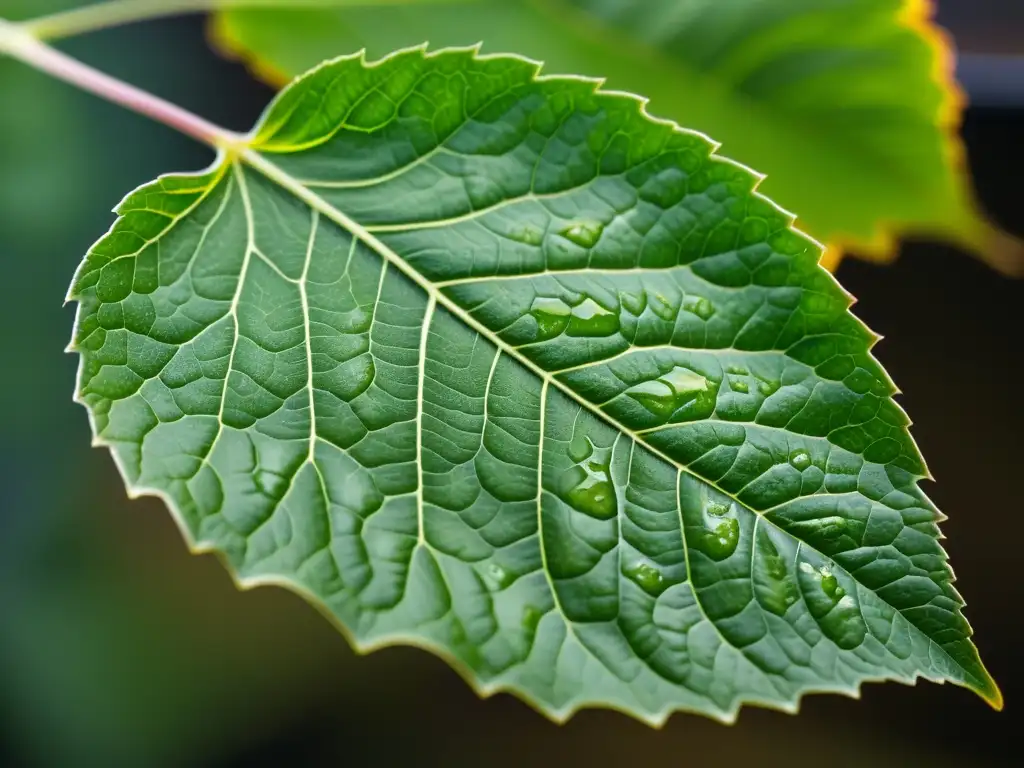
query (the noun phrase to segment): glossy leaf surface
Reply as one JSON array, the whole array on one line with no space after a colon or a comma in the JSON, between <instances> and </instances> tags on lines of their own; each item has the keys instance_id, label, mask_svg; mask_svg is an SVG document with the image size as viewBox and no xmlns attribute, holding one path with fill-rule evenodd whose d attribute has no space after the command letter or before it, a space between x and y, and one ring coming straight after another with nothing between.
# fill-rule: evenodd
<instances>
[{"instance_id":1,"label":"glossy leaf surface","mask_svg":"<svg viewBox=\"0 0 1024 768\"><path fill-rule=\"evenodd\" d=\"M287 79L328 57L366 48L372 57L427 41L432 45L471 45L483 40L484 51L514 51L542 61L552 70L606 76L608 86L649 96L653 111L722 141L732 157L767 175L763 191L788 210L799 211L803 229L830 246L825 263L833 267L845 246L879 259L895 256L892 234L923 233L947 237L974 249L1004 271L1020 270L1021 247L993 231L978 215L962 165L962 150L956 133L961 100L951 73L952 52L930 20L923 0L481 0L406 7L389 2L358 8L306 10L236 9L220 14L214 38L250 59L269 80Z\"/></svg>"},{"instance_id":2,"label":"glossy leaf surface","mask_svg":"<svg viewBox=\"0 0 1024 768\"><path fill-rule=\"evenodd\" d=\"M281 93L249 142L200 176L168 176L129 195L111 232L88 254L71 288L79 310L73 346L82 354L78 398L89 407L98 442L110 446L131 492L162 495L197 549L221 551L243 583L284 583L325 607L362 650L390 643L416 643L449 658L480 691L510 690L557 719L589 704L615 707L654 723L680 708L730 720L744 701L792 710L805 691L854 692L864 680L950 680L999 703L999 693L977 657L938 535L938 513L916 485L926 471L886 375L868 351L875 337L847 311L851 300L818 263L819 246L792 228L791 217L755 191L757 175L714 154L708 138L647 117L640 101L579 78L538 77L536 65L519 58L412 49L373 65L348 57L319 67Z\"/></svg>"}]
</instances>

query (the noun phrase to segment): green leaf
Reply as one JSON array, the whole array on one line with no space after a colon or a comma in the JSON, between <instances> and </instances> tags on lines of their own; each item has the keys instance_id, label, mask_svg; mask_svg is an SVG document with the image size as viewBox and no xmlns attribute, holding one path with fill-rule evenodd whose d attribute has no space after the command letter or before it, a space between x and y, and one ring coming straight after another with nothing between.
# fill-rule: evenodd
<instances>
[{"instance_id":1,"label":"green leaf","mask_svg":"<svg viewBox=\"0 0 1024 768\"><path fill-rule=\"evenodd\" d=\"M734 158L768 175L763 191L789 210L799 211L804 229L829 246L825 265L834 267L846 247L883 261L895 256L894 235L922 233L947 237L982 254L993 265L1010 273L1024 269L1024 250L1016 240L994 230L978 212L964 169L957 128L962 100L951 73L952 51L928 18L928 5L920 0L606 0L471 0L428 7L383 7L371 1L363 8L304 10L237 9L220 13L214 33L224 48L245 55L271 81L290 78L327 57L366 47L372 57L429 40L432 45L472 45L482 40L487 50L516 51L545 62L551 70L606 76L608 87L646 94L656 112L723 142Z\"/></svg>"},{"instance_id":2,"label":"green leaf","mask_svg":"<svg viewBox=\"0 0 1024 768\"><path fill-rule=\"evenodd\" d=\"M716 155L708 138L647 117L639 100L573 77L538 77L537 65L516 57L414 49L371 65L356 57L332 60L281 93L244 147L199 175L166 177L127 196L113 230L88 254L70 290L79 307L73 345L81 355L78 397L89 408L98 443L110 446L131 493L163 496L196 549L221 551L242 584L285 584L322 607L362 651L398 642L420 645L450 660L482 694L510 690L557 720L589 705L615 707L655 724L679 708L730 721L744 702L794 710L805 691L855 692L865 680L948 680L972 688L998 707L999 692L979 660L938 537L939 514L916 485L926 471L886 375L868 351L875 339L847 310L851 299L818 264L819 246L792 228L792 218L756 192L756 174Z\"/></svg>"}]
</instances>

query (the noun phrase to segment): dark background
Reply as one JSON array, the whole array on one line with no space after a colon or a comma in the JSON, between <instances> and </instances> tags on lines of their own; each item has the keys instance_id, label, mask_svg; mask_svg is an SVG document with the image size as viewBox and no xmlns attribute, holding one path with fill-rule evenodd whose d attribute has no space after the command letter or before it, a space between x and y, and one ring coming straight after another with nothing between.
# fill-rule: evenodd
<instances>
[{"instance_id":1,"label":"dark background","mask_svg":"<svg viewBox=\"0 0 1024 768\"><path fill-rule=\"evenodd\" d=\"M1019 611L1024 604L1021 436L1024 432L1022 345L1024 282L1005 279L967 255L935 243L908 243L892 267L845 260L838 277L860 299L855 312L886 337L875 350L905 394L899 400L915 420L914 433L937 480L925 489L951 518L942 526L981 652L1007 699L1000 715L964 689L868 685L860 702L832 696L808 696L799 717L746 708L734 728L679 714L658 732L616 713L588 710L560 728L506 695L481 702L444 663L418 650L395 648L356 658L341 636L300 599L272 587L240 594L215 558L189 555L169 515L152 498L129 503L108 453L90 449L86 411L71 403L76 358L63 354L74 310L60 305L76 264L112 221L110 209L129 189L165 171L201 169L211 161L208 151L168 130L4 60L0 62L0 698L0 766L307 766L415 762L422 765L616 765L747 764L801 766L994 765L1019 761L1024 685ZM942 2L940 19L954 31L964 51L960 74L975 99L963 126L973 181L988 212L1007 229L1024 236L1024 64L1024 4L1018 0ZM272 93L206 47L201 19L188 18L113 30L63 44L70 53L232 128L248 129ZM0 0L0 16L20 18L61 6L60 2Z\"/></svg>"}]
</instances>

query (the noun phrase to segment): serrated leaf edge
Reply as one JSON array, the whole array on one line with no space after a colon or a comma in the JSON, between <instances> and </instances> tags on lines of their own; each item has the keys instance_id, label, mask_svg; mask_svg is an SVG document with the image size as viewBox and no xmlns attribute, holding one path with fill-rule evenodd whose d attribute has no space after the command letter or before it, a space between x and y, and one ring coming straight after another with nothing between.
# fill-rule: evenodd
<instances>
[{"instance_id":1,"label":"serrated leaf edge","mask_svg":"<svg viewBox=\"0 0 1024 768\"><path fill-rule=\"evenodd\" d=\"M947 681L974 691L998 711L1004 706L1001 691L978 659L988 679L974 681L949 681L917 671L907 678L892 674L868 675L853 686L810 686L783 702L739 695L729 711L712 712L683 706L669 706L652 716L603 700L576 700L556 711L528 693L507 683L481 684L472 669L444 647L415 636L400 634L369 643L360 641L315 593L298 583L281 576L241 577L221 550L195 541L175 502L163 490L133 484L113 445L99 437L93 412L78 394L84 371L84 357L80 357L73 400L85 407L93 435L92 446L108 448L131 500L147 496L162 499L176 523L191 554L213 554L222 563L240 592L262 586L278 586L299 595L326 617L361 656L389 646L414 646L430 652L451 666L482 699L502 692L511 694L557 724L565 723L582 708L614 709L655 728L661 728L673 712L679 711L708 716L728 726L735 723L744 704L795 715L804 696L816 693L834 693L859 700L863 683L891 681L913 686L921 677L942 685ZM582 398L547 372L493 336L492 332L469 315L363 227L257 153L266 121L285 92L274 97L240 147L218 149L213 163L205 169L189 173L163 174L129 192L113 211L120 213L131 196L165 180L211 178L202 195L150 242L158 240L201 203L233 165L243 161L364 242L426 292L431 302L442 301L448 310L542 380L545 390L550 383L614 428L632 436L632 432ZM428 52L428 42L395 51L373 62L366 61L366 49L327 60L292 80L289 88L326 67L357 59L364 68L378 67L399 56L418 52L426 59L452 53L472 53L474 60L513 59L534 67L532 82L567 80L591 84L597 94L634 101L641 116L648 121L706 141L710 148L709 157L744 171L755 180L750 194L776 209L787 221L787 227L823 252L825 246L795 226L796 216L756 190L766 176L736 161L716 154L722 145L701 132L683 127L672 120L656 117L647 112L648 99L630 92L602 89L605 79L573 75L541 75L543 63L517 54L481 54L482 43L464 47L447 47ZM635 437L647 450L678 470L714 487L718 487L687 469L652 446ZM851 314L861 328L873 336L865 352L877 363L871 349L881 337L872 333L862 321ZM913 437L909 435L909 418L906 431L925 471L917 479L932 479ZM828 271L823 270L848 299L847 312L856 300ZM942 647L929 637L929 642L961 669ZM77 270L66 300L74 300L73 290L81 267ZM113 223L98 243L113 233L120 216ZM893 390L898 391L887 372L879 366ZM73 338L77 335L80 310L73 325ZM73 341L65 351L76 352ZM938 511L936 522L947 519ZM962 604L964 598L951 586ZM968 638L974 634L967 622ZM950 566L950 582L956 581Z\"/></svg>"}]
</instances>

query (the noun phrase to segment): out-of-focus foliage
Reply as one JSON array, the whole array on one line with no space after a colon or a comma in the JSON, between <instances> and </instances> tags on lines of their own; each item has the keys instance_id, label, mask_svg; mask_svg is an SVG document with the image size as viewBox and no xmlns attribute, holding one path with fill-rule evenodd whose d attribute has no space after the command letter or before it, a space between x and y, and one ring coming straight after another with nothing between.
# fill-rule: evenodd
<instances>
[{"instance_id":1,"label":"out-of-focus foliage","mask_svg":"<svg viewBox=\"0 0 1024 768\"><path fill-rule=\"evenodd\" d=\"M702 131L723 144L727 154L767 175L761 191L800 215L799 226L830 246L825 265L834 267L845 247L879 260L894 256L893 234L926 234L948 238L973 249L996 267L1011 271L1020 264L1016 243L992 229L976 208L962 165L962 149L955 134L962 100L950 73L952 51L930 20L922 0L496 0L403 4L369 0L365 6L311 10L233 9L219 15L214 35L224 48L243 54L270 81L280 83L324 59L365 48L372 57L429 40L431 46L483 44L484 52L517 52L545 62L548 73L572 72L607 78L608 87L644 94L651 99L650 112Z\"/></svg>"}]
</instances>

